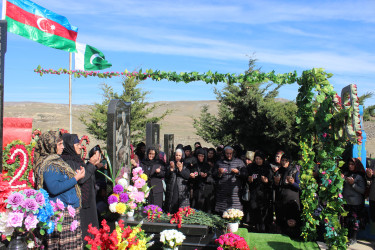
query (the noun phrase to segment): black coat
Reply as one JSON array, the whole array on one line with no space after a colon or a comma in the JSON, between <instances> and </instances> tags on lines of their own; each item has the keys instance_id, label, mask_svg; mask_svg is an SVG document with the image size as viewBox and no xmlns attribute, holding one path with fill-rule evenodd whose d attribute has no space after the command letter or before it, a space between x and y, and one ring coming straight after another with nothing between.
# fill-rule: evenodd
<instances>
[{"instance_id":1,"label":"black coat","mask_svg":"<svg viewBox=\"0 0 375 250\"><path fill-rule=\"evenodd\" d=\"M284 205L290 202L290 201L294 201L298 206L298 210L300 206L300 191L299 184L300 182L299 177L299 173L298 169L294 166L289 164L288 168L280 167L278 171L276 172L275 176L280 176L280 181L279 185L275 185L276 197L276 203L279 205ZM292 184L287 183L287 176L291 176L294 180L294 183Z\"/></svg>"},{"instance_id":2,"label":"black coat","mask_svg":"<svg viewBox=\"0 0 375 250\"><path fill-rule=\"evenodd\" d=\"M193 192L192 207L205 212L212 212L214 207L214 187L215 181L212 175L212 169L209 164L205 162L200 164L199 162L191 168L193 172L197 174L195 178L190 180L193 184ZM202 177L201 174L202 173L208 174L206 177Z\"/></svg>"},{"instance_id":3,"label":"black coat","mask_svg":"<svg viewBox=\"0 0 375 250\"><path fill-rule=\"evenodd\" d=\"M163 200L163 183L162 181L165 176L165 167L162 161L156 160L144 160L140 164L144 172L147 176L148 178L147 182L148 186L152 188L149 194L148 201L151 204L157 205L162 208ZM160 172L156 174L156 170L159 169L160 167Z\"/></svg>"},{"instance_id":4,"label":"black coat","mask_svg":"<svg viewBox=\"0 0 375 250\"><path fill-rule=\"evenodd\" d=\"M260 166L252 162L247 168L247 174L246 181L248 176L253 176L253 182L249 183L250 195L250 203L251 209L264 209L270 207L270 200L272 199L272 195L273 173L271 168L269 164L265 163ZM264 183L261 179L261 176L264 176L268 178L268 182Z\"/></svg>"},{"instance_id":5,"label":"black coat","mask_svg":"<svg viewBox=\"0 0 375 250\"><path fill-rule=\"evenodd\" d=\"M190 206L189 181L190 176L190 172L188 168L184 165L181 172L178 169L175 161L175 166L174 171L171 171L169 165L166 169L165 176L166 187L166 191L164 209L167 212L173 213L177 212L180 207Z\"/></svg>"},{"instance_id":6,"label":"black coat","mask_svg":"<svg viewBox=\"0 0 375 250\"><path fill-rule=\"evenodd\" d=\"M216 183L215 195L216 197L215 212L221 213L230 208L242 209L242 205L240 201L241 181L240 175L241 169L245 167L243 161L237 158L233 158L232 160L225 159L217 161L215 166L213 170L213 178L215 179ZM224 168L225 172L220 176L218 172L219 168ZM239 170L239 174L235 174L230 170L235 168Z\"/></svg>"}]
</instances>

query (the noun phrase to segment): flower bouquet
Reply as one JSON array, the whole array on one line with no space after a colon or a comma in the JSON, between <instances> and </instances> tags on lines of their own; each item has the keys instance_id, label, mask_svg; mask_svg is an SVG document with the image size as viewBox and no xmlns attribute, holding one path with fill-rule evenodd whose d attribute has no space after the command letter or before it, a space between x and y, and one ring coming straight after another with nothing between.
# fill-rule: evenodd
<instances>
[{"instance_id":1,"label":"flower bouquet","mask_svg":"<svg viewBox=\"0 0 375 250\"><path fill-rule=\"evenodd\" d=\"M159 206L155 205L148 205L143 208L143 213L146 213L147 215L148 220L153 221L154 221L155 217L155 216L159 219L163 213L162 209Z\"/></svg>"},{"instance_id":2,"label":"flower bouquet","mask_svg":"<svg viewBox=\"0 0 375 250\"><path fill-rule=\"evenodd\" d=\"M93 236L86 235L84 240L88 242L86 246L90 249L119 249L123 250L128 249L134 249L144 250L151 246L152 246L153 242L150 242L154 235L146 236L145 232L141 229L141 225L137 225L136 227L124 226L123 220L119 220L115 228L111 233L110 228L107 224L106 220L101 221L102 229L98 229L90 224L87 232Z\"/></svg>"},{"instance_id":3,"label":"flower bouquet","mask_svg":"<svg viewBox=\"0 0 375 250\"><path fill-rule=\"evenodd\" d=\"M163 247L166 248L177 249L182 243L186 238L185 235L178 231L173 229L169 230L165 230L160 233L160 242L164 243L163 244Z\"/></svg>"},{"instance_id":4,"label":"flower bouquet","mask_svg":"<svg viewBox=\"0 0 375 250\"><path fill-rule=\"evenodd\" d=\"M127 212L131 211L137 208L137 207L141 207L145 200L148 196L150 189L147 185L146 180L147 182L147 175L143 174L143 170L140 167L133 169L133 176L132 180L134 184L129 186L126 178L121 178L118 180L118 184L114 186L113 190L113 194L108 197L109 208L112 213L118 213L123 215ZM123 174L127 176L127 173Z\"/></svg>"},{"instance_id":5,"label":"flower bouquet","mask_svg":"<svg viewBox=\"0 0 375 250\"><path fill-rule=\"evenodd\" d=\"M243 217L244 215L244 214L241 210L237 209L229 209L224 212L222 217L225 219L226 219L231 223L239 223Z\"/></svg>"},{"instance_id":6,"label":"flower bouquet","mask_svg":"<svg viewBox=\"0 0 375 250\"><path fill-rule=\"evenodd\" d=\"M65 208L64 204L58 198L55 202L49 199L48 193L43 189L38 190L30 189L26 189L10 194L5 202L6 204L6 211L0 213L0 232L4 239L4 235L8 240L11 240L13 234L24 234L28 232L31 233L34 229L38 228L41 235L50 234L55 230L60 231L62 230L63 212ZM68 206L69 215L74 218L75 214L75 208ZM74 220L71 226L71 230L75 231L79 221Z\"/></svg>"},{"instance_id":7,"label":"flower bouquet","mask_svg":"<svg viewBox=\"0 0 375 250\"><path fill-rule=\"evenodd\" d=\"M247 243L244 238L243 238L238 235L231 233L229 233L222 235L217 239L214 242L220 245L217 249L218 250L228 249L239 250L249 250L249 247Z\"/></svg>"}]
</instances>

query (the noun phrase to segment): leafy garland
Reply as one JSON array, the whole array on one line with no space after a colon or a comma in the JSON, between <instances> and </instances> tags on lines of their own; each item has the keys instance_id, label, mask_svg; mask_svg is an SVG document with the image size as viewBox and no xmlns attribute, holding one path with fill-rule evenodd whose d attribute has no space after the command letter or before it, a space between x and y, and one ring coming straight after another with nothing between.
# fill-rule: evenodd
<instances>
[{"instance_id":1,"label":"leafy garland","mask_svg":"<svg viewBox=\"0 0 375 250\"><path fill-rule=\"evenodd\" d=\"M342 196L343 178L342 180L339 166L341 165L340 158L344 150L346 143L345 137L338 137L348 115L347 110L339 110L337 107L337 96L328 80L332 75L324 72L323 69L315 69L303 72L302 77L297 81L300 86L297 98L298 111L297 116L297 123L299 124L301 135L300 143L302 156L301 165L301 187L302 193L301 198L303 206L302 216L304 221L302 236L307 240L314 240L317 235L316 227L320 221L324 221L325 233L325 240L330 249L346 249L347 237L346 239L347 230L341 227L340 220L340 216L345 214L343 207L344 201ZM317 181L312 175L315 168L315 161L320 163L318 177L321 183L319 187ZM317 90L317 95L314 95L313 90ZM316 214L319 206L321 212Z\"/></svg>"},{"instance_id":2,"label":"leafy garland","mask_svg":"<svg viewBox=\"0 0 375 250\"><path fill-rule=\"evenodd\" d=\"M255 71L249 73L236 75L236 74L227 73L223 74L222 73L207 71L209 72L201 74L198 72L168 72L157 70L147 69L144 73L141 68L137 73L136 71L130 72L127 69L123 72L110 72L88 71L60 69L56 70L50 69L43 69L40 65L33 71L41 75L46 74L57 74L55 75L67 74L72 75L77 78L92 76L102 78L111 78L116 76L135 77L140 80L145 80L149 78L156 81L164 80L189 83L195 81L202 81L208 84L223 82L231 84L234 83L241 83L245 81L250 82L263 82L268 80L278 84L286 84L295 83L297 76L296 72L291 73L277 74L273 71L268 73L262 73Z\"/></svg>"}]
</instances>

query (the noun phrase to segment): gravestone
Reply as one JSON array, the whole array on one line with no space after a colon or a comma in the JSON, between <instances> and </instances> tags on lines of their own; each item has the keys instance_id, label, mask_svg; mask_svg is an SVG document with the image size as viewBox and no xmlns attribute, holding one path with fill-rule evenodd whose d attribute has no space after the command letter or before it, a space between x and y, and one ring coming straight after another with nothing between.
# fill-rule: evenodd
<instances>
[{"instance_id":1,"label":"gravestone","mask_svg":"<svg viewBox=\"0 0 375 250\"><path fill-rule=\"evenodd\" d=\"M113 174L116 175L120 168L125 166L125 172L130 173L131 169L130 162L131 151L130 142L130 117L131 103L122 101L122 100L115 99L111 100L108 106L107 121L107 150L110 162L111 162Z\"/></svg>"},{"instance_id":2,"label":"gravestone","mask_svg":"<svg viewBox=\"0 0 375 250\"><path fill-rule=\"evenodd\" d=\"M160 138L160 125L155 123L147 123L146 126L146 149L151 148L149 147L154 147L158 150L159 150Z\"/></svg>"},{"instance_id":3,"label":"gravestone","mask_svg":"<svg viewBox=\"0 0 375 250\"><path fill-rule=\"evenodd\" d=\"M7 21L5 20L0 20L0 159L4 158L3 157L3 125L4 105L4 66L5 56L7 45ZM2 161L0 161L0 173L2 170Z\"/></svg>"},{"instance_id":4,"label":"gravestone","mask_svg":"<svg viewBox=\"0 0 375 250\"><path fill-rule=\"evenodd\" d=\"M169 162L173 154L174 150L174 134L164 134L164 151L166 155L167 162Z\"/></svg>"}]
</instances>

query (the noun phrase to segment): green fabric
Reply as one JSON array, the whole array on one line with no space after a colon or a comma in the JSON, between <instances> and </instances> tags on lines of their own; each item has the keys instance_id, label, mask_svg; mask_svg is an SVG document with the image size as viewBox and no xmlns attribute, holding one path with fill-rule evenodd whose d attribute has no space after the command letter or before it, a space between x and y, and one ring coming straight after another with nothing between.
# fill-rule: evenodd
<instances>
[{"instance_id":1,"label":"green fabric","mask_svg":"<svg viewBox=\"0 0 375 250\"><path fill-rule=\"evenodd\" d=\"M64 50L70 52L76 52L76 45L75 41L70 40L60 36L44 32L34 27L24 24L13 19L9 17L6 17L7 23L8 31L19 35L44 45L50 47L57 49Z\"/></svg>"},{"instance_id":2,"label":"green fabric","mask_svg":"<svg viewBox=\"0 0 375 250\"><path fill-rule=\"evenodd\" d=\"M309 250L320 249L316 242L310 242L296 241L291 239L287 236L279 234L252 233L249 233L247 229L243 228L239 228L236 234L244 238L248 244L250 249L254 249L254 246L258 250L289 250L304 249Z\"/></svg>"},{"instance_id":3,"label":"green fabric","mask_svg":"<svg viewBox=\"0 0 375 250\"><path fill-rule=\"evenodd\" d=\"M108 62L105 58L104 54L100 51L92 46L86 45L86 47L84 57L84 70L92 71L95 70L100 70L108 68L112 66L112 64Z\"/></svg>"}]
</instances>

